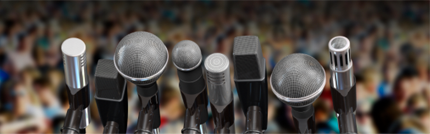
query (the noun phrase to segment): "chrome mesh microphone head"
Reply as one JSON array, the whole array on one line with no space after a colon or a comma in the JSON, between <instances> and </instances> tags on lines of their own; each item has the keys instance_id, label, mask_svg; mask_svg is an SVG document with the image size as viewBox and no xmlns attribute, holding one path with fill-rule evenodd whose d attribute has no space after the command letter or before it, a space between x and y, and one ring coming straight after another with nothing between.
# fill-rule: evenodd
<instances>
[{"instance_id":1,"label":"chrome mesh microphone head","mask_svg":"<svg viewBox=\"0 0 430 134\"><path fill-rule=\"evenodd\" d=\"M199 46L194 42L189 40L184 40L175 45L175 46L172 51L172 60L177 69L184 71L189 71L193 70L199 66L200 66L202 59L201 51Z\"/></svg>"},{"instance_id":2,"label":"chrome mesh microphone head","mask_svg":"<svg viewBox=\"0 0 430 134\"><path fill-rule=\"evenodd\" d=\"M231 86L230 81L230 77L229 62L228 58L224 55L220 53L215 53L208 56L205 61L206 78L209 94L209 98L211 103L219 106L227 106L232 100L233 99Z\"/></svg>"},{"instance_id":3,"label":"chrome mesh microphone head","mask_svg":"<svg viewBox=\"0 0 430 134\"><path fill-rule=\"evenodd\" d=\"M62 43L61 48L63 55L63 60L65 75L66 83L69 88L70 89L72 94L74 94L84 87L89 83L86 64L86 48L85 43L81 40L77 38L68 38Z\"/></svg>"},{"instance_id":4,"label":"chrome mesh microphone head","mask_svg":"<svg viewBox=\"0 0 430 134\"><path fill-rule=\"evenodd\" d=\"M115 67L122 76L129 81L139 86L148 85L155 82L161 75L165 69L168 62L168 50L164 44L159 38L152 34L147 32L135 32L127 35L120 41L116 48L114 56L114 63Z\"/></svg>"},{"instance_id":5,"label":"chrome mesh microphone head","mask_svg":"<svg viewBox=\"0 0 430 134\"><path fill-rule=\"evenodd\" d=\"M331 70L340 71L345 71L351 68L352 66L352 62L350 53L350 42L346 37L342 36L336 36L330 40L328 46L329 46L330 56L330 66Z\"/></svg>"},{"instance_id":6,"label":"chrome mesh microphone head","mask_svg":"<svg viewBox=\"0 0 430 134\"><path fill-rule=\"evenodd\" d=\"M258 79L260 80L265 78L265 60L263 56L262 55L262 51L261 46L259 40L257 36L239 36L234 38L233 55L234 60L235 76L235 80L243 80Z\"/></svg>"},{"instance_id":7,"label":"chrome mesh microphone head","mask_svg":"<svg viewBox=\"0 0 430 134\"><path fill-rule=\"evenodd\" d=\"M285 57L280 61L276 65L273 71L271 76L270 83L272 90L277 97L285 103L293 107L303 107L311 104L318 98L322 91L326 81L325 72L323 68L317 60L310 56L305 54L292 54Z\"/></svg>"}]
</instances>

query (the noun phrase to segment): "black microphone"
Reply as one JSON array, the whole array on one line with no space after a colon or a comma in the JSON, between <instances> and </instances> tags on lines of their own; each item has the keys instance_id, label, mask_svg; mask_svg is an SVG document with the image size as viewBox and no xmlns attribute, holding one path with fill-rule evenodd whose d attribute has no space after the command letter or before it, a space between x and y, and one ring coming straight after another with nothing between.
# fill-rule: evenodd
<instances>
[{"instance_id":1,"label":"black microphone","mask_svg":"<svg viewBox=\"0 0 430 134\"><path fill-rule=\"evenodd\" d=\"M349 40L345 37L341 36L336 36L330 40L329 45L328 43L330 54L330 66L331 74L330 83L333 105L335 112L336 110L337 115L340 133L357 133L357 128L356 123L355 112L357 104L356 99L356 86L355 77L353 71L353 64L351 56L350 48L350 44Z\"/></svg>"},{"instance_id":2,"label":"black microphone","mask_svg":"<svg viewBox=\"0 0 430 134\"><path fill-rule=\"evenodd\" d=\"M62 133L85 133L85 129L89 124L91 120L90 115L89 107L90 101L90 95L88 74L86 64L86 48L85 43L81 40L77 38L67 38L62 44L61 48L63 55L63 60L65 75L66 84L68 89L67 91L69 102L70 107L67 111L66 118L62 129Z\"/></svg>"},{"instance_id":3,"label":"black microphone","mask_svg":"<svg viewBox=\"0 0 430 134\"><path fill-rule=\"evenodd\" d=\"M95 98L97 105L98 110L102 123L104 127L103 133L105 134L122 133L126 133L127 128L128 108L128 102L126 86L126 82L124 78L117 72L114 65L113 60L104 59L100 59L97 64L95 72L95 79L96 91Z\"/></svg>"},{"instance_id":4,"label":"black microphone","mask_svg":"<svg viewBox=\"0 0 430 134\"><path fill-rule=\"evenodd\" d=\"M212 112L214 116L215 129L215 133L235 133L234 116L234 108L233 93L231 88L230 77L229 61L227 57L220 53L214 53L207 57L205 62L206 80L209 92L209 96Z\"/></svg>"},{"instance_id":5,"label":"black microphone","mask_svg":"<svg viewBox=\"0 0 430 134\"><path fill-rule=\"evenodd\" d=\"M184 128L182 129L182 133L191 134L202 134L207 133L207 129L205 123L208 119L208 115L207 106L208 102L207 97L206 84L203 76L202 71L201 65L202 59L201 51L198 45L192 41L184 40L175 45L172 51L172 59L173 63L177 69L177 73L180 80L179 86L181 91L182 98L186 108L186 113L184 121Z\"/></svg>"},{"instance_id":6,"label":"black microphone","mask_svg":"<svg viewBox=\"0 0 430 134\"><path fill-rule=\"evenodd\" d=\"M265 65L265 60L262 54L261 46L259 40L257 36L240 36L234 38L233 57L233 62L235 71L234 74L234 79L240 101L242 103L242 107L243 111L246 116L247 120L246 125L246 129L245 133L263 133L267 128L267 112L268 108L267 79Z\"/></svg>"},{"instance_id":7,"label":"black microphone","mask_svg":"<svg viewBox=\"0 0 430 134\"><path fill-rule=\"evenodd\" d=\"M137 91L142 108L139 114L137 128L138 129L134 132L138 134L151 133L159 133L160 119L159 104L158 87L156 82L165 70L167 65L169 56L167 48L161 40L156 36L147 32L134 32L125 36L119 43L116 48L114 56L114 64L117 71L127 80L133 83L137 86Z\"/></svg>"},{"instance_id":8,"label":"black microphone","mask_svg":"<svg viewBox=\"0 0 430 134\"><path fill-rule=\"evenodd\" d=\"M320 95L322 92L326 81L325 76L326 75L324 69L317 60L310 56L305 54L292 54L283 58L282 60L278 62L273 70L270 80L270 84L272 88L273 93L283 102L288 105L292 107L292 113L296 127L297 131L300 133L316 133L315 119L314 114L314 108L312 104Z\"/></svg>"}]
</instances>

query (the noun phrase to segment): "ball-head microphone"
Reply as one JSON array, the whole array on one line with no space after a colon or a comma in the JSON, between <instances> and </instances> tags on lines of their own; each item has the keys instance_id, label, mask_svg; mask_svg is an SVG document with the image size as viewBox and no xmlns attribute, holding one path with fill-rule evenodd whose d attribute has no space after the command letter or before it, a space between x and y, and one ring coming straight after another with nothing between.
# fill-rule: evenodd
<instances>
[{"instance_id":1,"label":"ball-head microphone","mask_svg":"<svg viewBox=\"0 0 430 134\"><path fill-rule=\"evenodd\" d=\"M68 88L67 93L68 95L70 108L67 111L65 122L62 129L62 133L85 133L85 129L89 124L91 120L90 115L89 107L90 103L90 95L88 74L86 65L86 48L85 43L81 40L77 38L68 38L62 43L61 48L63 55L63 61L65 74L66 86Z\"/></svg>"},{"instance_id":2,"label":"ball-head microphone","mask_svg":"<svg viewBox=\"0 0 430 134\"><path fill-rule=\"evenodd\" d=\"M353 71L353 64L351 56L350 44L349 40L345 37L341 36L336 36L330 40L328 45L330 54L330 66L331 74L330 83L333 105L335 112L336 110L337 115L340 133L357 133L357 129L355 115L356 105L357 107L356 96L355 77Z\"/></svg>"},{"instance_id":3,"label":"ball-head microphone","mask_svg":"<svg viewBox=\"0 0 430 134\"><path fill-rule=\"evenodd\" d=\"M233 94L230 81L230 75L229 62L228 58L224 55L220 53L215 53L208 56L205 61L206 79L207 85L209 92L209 98L212 112L214 116L215 129L215 133L235 133L234 116L234 107Z\"/></svg>"},{"instance_id":4,"label":"ball-head microphone","mask_svg":"<svg viewBox=\"0 0 430 134\"><path fill-rule=\"evenodd\" d=\"M172 51L172 59L173 63L177 69L177 73L180 80L179 85L183 101L185 105L186 109L186 113L184 121L184 128L182 129L182 133L191 134L201 134L208 133L207 129L205 124L208 119L208 114L207 107L208 103L206 85L203 75L202 69L201 65L202 59L201 51L198 45L192 41L184 40L175 45Z\"/></svg>"},{"instance_id":5,"label":"ball-head microphone","mask_svg":"<svg viewBox=\"0 0 430 134\"><path fill-rule=\"evenodd\" d=\"M127 80L133 83L137 86L137 91L142 108L139 114L137 130L134 132L139 134L148 133L159 133L160 119L159 104L158 87L156 82L165 70L167 65L169 56L167 48L161 40L156 36L150 33L141 31L139 32L134 32L127 35L119 42L116 48L114 56L114 64L117 71Z\"/></svg>"},{"instance_id":6,"label":"ball-head microphone","mask_svg":"<svg viewBox=\"0 0 430 134\"><path fill-rule=\"evenodd\" d=\"M233 54L234 74L234 79L240 101L241 102L243 111L246 116L247 120L246 125L246 133L263 133L267 128L267 112L268 108L267 79L265 60L262 54L261 46L259 40L257 36L240 36L234 38Z\"/></svg>"},{"instance_id":7,"label":"ball-head microphone","mask_svg":"<svg viewBox=\"0 0 430 134\"><path fill-rule=\"evenodd\" d=\"M323 68L317 60L310 56L305 54L292 54L285 57L280 61L276 65L271 75L270 84L275 95L283 102L288 105L292 107L292 113L296 127L297 131L300 133L316 133L315 119L314 114L314 108L312 104L321 94L326 81L325 76L325 72Z\"/></svg>"},{"instance_id":8,"label":"ball-head microphone","mask_svg":"<svg viewBox=\"0 0 430 134\"><path fill-rule=\"evenodd\" d=\"M96 89L95 98L97 105L98 110L102 123L104 127L103 133L105 134L122 133L126 133L127 128L128 110L128 103L126 81L117 71L114 66L113 60L104 59L100 59L97 64L95 75L95 81Z\"/></svg>"}]
</instances>

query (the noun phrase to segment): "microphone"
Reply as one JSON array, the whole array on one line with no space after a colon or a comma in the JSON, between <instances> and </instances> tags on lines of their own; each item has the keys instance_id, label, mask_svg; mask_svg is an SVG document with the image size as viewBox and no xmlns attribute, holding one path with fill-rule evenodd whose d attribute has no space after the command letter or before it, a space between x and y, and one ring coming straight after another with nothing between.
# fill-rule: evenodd
<instances>
[{"instance_id":1,"label":"microphone","mask_svg":"<svg viewBox=\"0 0 430 134\"><path fill-rule=\"evenodd\" d=\"M288 105L292 107L292 113L296 127L297 131L300 133L316 133L315 121L314 112L314 108L312 104L321 94L326 81L325 76L326 75L324 69L317 60L310 56L305 54L300 54L296 53L287 56L277 63L271 75L270 84L272 88L273 93L283 102Z\"/></svg>"},{"instance_id":2,"label":"microphone","mask_svg":"<svg viewBox=\"0 0 430 134\"><path fill-rule=\"evenodd\" d=\"M353 73L353 63L351 58L350 43L346 37L342 36L336 36L330 40L328 45L330 54L330 66L331 74L330 83L333 105L335 112L336 110L340 132L341 133L357 133L357 128L356 123L355 112L357 104L356 99L356 84L355 77Z\"/></svg>"},{"instance_id":3,"label":"microphone","mask_svg":"<svg viewBox=\"0 0 430 134\"><path fill-rule=\"evenodd\" d=\"M233 62L235 71L234 74L234 79L240 101L242 104L242 109L247 119L246 125L246 129L245 133L263 133L267 128L267 114L268 106L267 81L265 61L264 57L262 55L261 45L257 36L239 36L234 38L233 57Z\"/></svg>"},{"instance_id":4,"label":"microphone","mask_svg":"<svg viewBox=\"0 0 430 134\"><path fill-rule=\"evenodd\" d=\"M230 79L229 61L227 57L220 53L216 53L209 55L206 59L205 63L206 75L206 80L209 92L209 96L212 112L214 116L215 129L215 133L235 133L234 120L234 114L233 93L231 88Z\"/></svg>"},{"instance_id":5,"label":"microphone","mask_svg":"<svg viewBox=\"0 0 430 134\"><path fill-rule=\"evenodd\" d=\"M202 72L201 64L202 58L201 51L198 45L192 41L184 40L175 45L172 51L172 59L173 63L177 69L177 73L180 80L179 86L180 88L183 101L186 108L186 113L184 121L184 128L182 129L182 133L191 134L199 134L208 133L205 123L208 119L208 115L207 106L208 102L207 97L206 84Z\"/></svg>"},{"instance_id":6,"label":"microphone","mask_svg":"<svg viewBox=\"0 0 430 134\"><path fill-rule=\"evenodd\" d=\"M159 104L158 87L156 81L162 74L165 70L167 65L169 56L167 48L159 38L151 33L140 31L142 32L134 32L127 35L120 41L116 48L114 55L114 64L117 71L127 80L135 84L137 88L137 91L142 108L139 114L137 130L133 133L137 134L150 133L159 133L160 119Z\"/></svg>"},{"instance_id":7,"label":"microphone","mask_svg":"<svg viewBox=\"0 0 430 134\"><path fill-rule=\"evenodd\" d=\"M102 123L104 127L103 133L107 134L120 133L126 133L127 128L128 108L128 103L126 86L126 82L124 78L116 71L113 61L114 60L102 59L98 61L95 73L95 81L96 91L95 98L97 106Z\"/></svg>"},{"instance_id":8,"label":"microphone","mask_svg":"<svg viewBox=\"0 0 430 134\"><path fill-rule=\"evenodd\" d=\"M66 84L68 89L67 91L69 102L70 107L67 111L65 122L62 129L62 133L85 133L85 129L89 124L91 120L90 115L89 107L90 101L90 95L88 74L86 64L86 48L85 43L81 40L77 38L67 38L62 44L61 48L63 55L63 60L65 75Z\"/></svg>"}]
</instances>

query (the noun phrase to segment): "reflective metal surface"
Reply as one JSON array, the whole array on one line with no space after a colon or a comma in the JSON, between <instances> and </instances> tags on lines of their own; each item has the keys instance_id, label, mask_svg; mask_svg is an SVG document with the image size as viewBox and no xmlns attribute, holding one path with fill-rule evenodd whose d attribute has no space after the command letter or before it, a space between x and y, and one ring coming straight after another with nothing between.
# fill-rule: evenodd
<instances>
[{"instance_id":1,"label":"reflective metal surface","mask_svg":"<svg viewBox=\"0 0 430 134\"><path fill-rule=\"evenodd\" d=\"M62 44L61 48L63 55L63 62L64 66L65 76L66 83L70 90L72 94L74 94L84 87L89 83L87 72L86 61L86 54L85 52L86 48L85 43L81 40L77 38L70 38L65 40Z\"/></svg>"}]
</instances>

